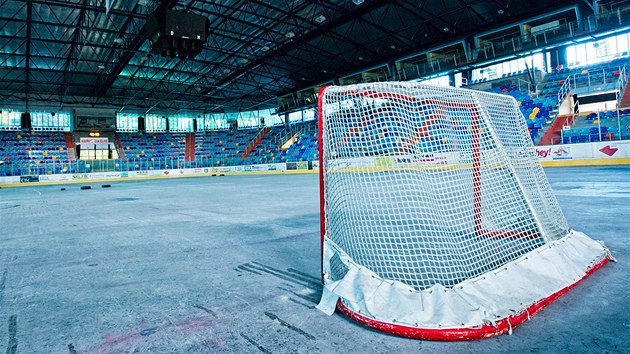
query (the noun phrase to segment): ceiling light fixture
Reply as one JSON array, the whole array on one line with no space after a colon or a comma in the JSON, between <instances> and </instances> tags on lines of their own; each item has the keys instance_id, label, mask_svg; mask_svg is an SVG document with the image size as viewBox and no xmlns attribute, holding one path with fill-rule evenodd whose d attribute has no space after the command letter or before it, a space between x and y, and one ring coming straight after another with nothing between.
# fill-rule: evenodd
<instances>
[{"instance_id":1,"label":"ceiling light fixture","mask_svg":"<svg viewBox=\"0 0 630 354\"><path fill-rule=\"evenodd\" d=\"M321 24L322 23L325 21L326 21L326 17L323 15L321 15L317 17L316 16L315 21Z\"/></svg>"},{"instance_id":2,"label":"ceiling light fixture","mask_svg":"<svg viewBox=\"0 0 630 354\"><path fill-rule=\"evenodd\" d=\"M444 27L443 30L444 32L448 32L449 30L449 28L448 27Z\"/></svg>"},{"instance_id":3,"label":"ceiling light fixture","mask_svg":"<svg viewBox=\"0 0 630 354\"><path fill-rule=\"evenodd\" d=\"M296 34L292 31L290 31L286 33L285 36L287 38L293 38L295 35Z\"/></svg>"},{"instance_id":4,"label":"ceiling light fixture","mask_svg":"<svg viewBox=\"0 0 630 354\"><path fill-rule=\"evenodd\" d=\"M98 64L98 69L102 70L105 69L105 65L101 65L103 64L99 65Z\"/></svg>"},{"instance_id":5,"label":"ceiling light fixture","mask_svg":"<svg viewBox=\"0 0 630 354\"><path fill-rule=\"evenodd\" d=\"M364 0L352 0L352 2L356 5L360 5L364 3Z\"/></svg>"}]
</instances>

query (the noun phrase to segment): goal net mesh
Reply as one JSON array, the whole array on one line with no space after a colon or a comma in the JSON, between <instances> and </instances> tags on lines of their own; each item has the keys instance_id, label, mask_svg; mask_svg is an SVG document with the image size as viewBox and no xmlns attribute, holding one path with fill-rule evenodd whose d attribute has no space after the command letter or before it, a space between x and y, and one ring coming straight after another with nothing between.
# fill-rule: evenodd
<instances>
[{"instance_id":1,"label":"goal net mesh","mask_svg":"<svg viewBox=\"0 0 630 354\"><path fill-rule=\"evenodd\" d=\"M613 258L605 247L582 233L569 228L538 160L523 117L514 99L508 96L452 88L428 86L416 83L371 83L341 87L324 87L319 96L322 257L323 293L318 309L330 315L337 308L354 320L371 327L391 333L415 338L447 340L477 339L508 332Z\"/></svg>"},{"instance_id":2,"label":"goal net mesh","mask_svg":"<svg viewBox=\"0 0 630 354\"><path fill-rule=\"evenodd\" d=\"M569 228L549 185L534 150L525 121L514 99L508 96L460 89L436 87L413 83L375 83L344 87L328 87L322 95L320 105L323 183L325 210L325 236L357 264L374 272L383 279L399 281L421 291L438 283L447 288L495 269L546 243L566 236ZM330 279L343 279L348 267L335 255L330 262Z\"/></svg>"}]
</instances>

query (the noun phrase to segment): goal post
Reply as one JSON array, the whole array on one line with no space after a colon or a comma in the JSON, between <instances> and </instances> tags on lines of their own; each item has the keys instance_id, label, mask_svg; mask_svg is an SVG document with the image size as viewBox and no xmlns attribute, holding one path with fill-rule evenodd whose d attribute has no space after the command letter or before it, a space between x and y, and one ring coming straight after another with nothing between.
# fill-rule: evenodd
<instances>
[{"instance_id":1,"label":"goal post","mask_svg":"<svg viewBox=\"0 0 630 354\"><path fill-rule=\"evenodd\" d=\"M376 329L412 338L447 340L477 339L505 333L521 323L611 259L609 251L599 243L569 228L536 155L523 117L515 100L508 96L462 89L431 86L415 83L389 82L323 88L319 95L321 219L323 295L318 308L331 315L338 308L352 319Z\"/></svg>"}]
</instances>

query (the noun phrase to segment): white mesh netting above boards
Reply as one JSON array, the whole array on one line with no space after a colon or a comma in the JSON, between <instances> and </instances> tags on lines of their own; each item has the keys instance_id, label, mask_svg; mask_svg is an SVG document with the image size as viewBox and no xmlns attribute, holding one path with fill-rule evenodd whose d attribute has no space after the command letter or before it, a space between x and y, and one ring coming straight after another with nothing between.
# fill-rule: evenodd
<instances>
[{"instance_id":1,"label":"white mesh netting above boards","mask_svg":"<svg viewBox=\"0 0 630 354\"><path fill-rule=\"evenodd\" d=\"M608 258L607 250L584 235L570 230L535 153L524 119L514 99L508 96L461 89L429 86L416 83L374 83L349 86L324 88L319 96L321 150L323 258L325 289L320 308L330 313L339 297L344 311L380 325L394 324L432 330L469 328L497 322L510 316L510 311L541 300L572 284L575 280L560 279L554 286L560 288L547 294L523 289L505 294L501 284L486 284L490 289L478 289L480 280L525 260L535 268L544 262L532 262L532 252L550 249L563 251L551 263L564 261L562 257L576 258L552 245L565 244L570 238L590 249L584 265L574 264L580 274L585 275L586 267ZM502 310L501 299L472 299L462 291L462 285L474 284L476 291L501 294L515 299ZM523 272L520 287L539 287L536 281ZM454 303L444 302L454 293L463 300ZM439 299L433 295L436 288L447 294ZM410 309L402 305L409 301Z\"/></svg>"}]
</instances>

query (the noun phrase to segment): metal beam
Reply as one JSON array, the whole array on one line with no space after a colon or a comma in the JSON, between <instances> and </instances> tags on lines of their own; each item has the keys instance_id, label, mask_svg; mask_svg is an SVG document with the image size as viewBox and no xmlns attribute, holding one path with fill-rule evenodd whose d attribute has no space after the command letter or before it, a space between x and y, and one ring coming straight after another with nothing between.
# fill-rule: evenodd
<instances>
[{"instance_id":1,"label":"metal beam","mask_svg":"<svg viewBox=\"0 0 630 354\"><path fill-rule=\"evenodd\" d=\"M27 2L27 16L26 39L26 61L25 65L26 83L26 110L28 110L28 94L30 90L30 78L31 56L30 58L31 52L31 36L32 38L31 31L32 25L30 22L32 19L32 14L33 6L32 2L29 0Z\"/></svg>"},{"instance_id":2,"label":"metal beam","mask_svg":"<svg viewBox=\"0 0 630 354\"><path fill-rule=\"evenodd\" d=\"M116 61L115 65L99 88L96 96L101 96L105 95L115 81L118 76L129 63L135 53L139 49L146 39L144 29L143 27L125 49L123 55ZM154 11L157 11L165 9L172 9L178 2L178 0L162 0ZM136 5L123 26L121 31L123 31L132 20L139 5Z\"/></svg>"},{"instance_id":3,"label":"metal beam","mask_svg":"<svg viewBox=\"0 0 630 354\"><path fill-rule=\"evenodd\" d=\"M327 33L344 24L354 19L358 16L361 16L384 6L388 4L385 2L374 1L362 6L353 13L347 13L339 17L332 20L325 25L320 27L294 39L283 46L260 57L250 62L239 70L229 75L215 83L216 88L212 88L203 93L206 95L211 94L219 88L223 87L240 78L249 72L254 70L261 65L271 60L287 53L291 50L311 41L326 33Z\"/></svg>"},{"instance_id":4,"label":"metal beam","mask_svg":"<svg viewBox=\"0 0 630 354\"><path fill-rule=\"evenodd\" d=\"M73 43L70 48L68 56L65 67L64 78L64 92L60 104L59 110L63 110L63 100L67 94L70 86L74 72L76 72L76 68L79 60L78 56L75 58L75 52L78 46L79 38L81 30L80 27L84 21L86 10L80 10L80 13L76 22L77 26L74 30L73 39ZM88 0L84 0L84 4L87 4Z\"/></svg>"},{"instance_id":5,"label":"metal beam","mask_svg":"<svg viewBox=\"0 0 630 354\"><path fill-rule=\"evenodd\" d=\"M75 0L69 0L65 1L59 0L17 0L23 2L35 4L40 4L49 6L53 6L65 8L78 9L92 11L98 13L105 13L104 7L100 6L91 5L83 4L77 4ZM130 14L123 10L111 9L109 12L109 14L124 16L126 16Z\"/></svg>"}]
</instances>

